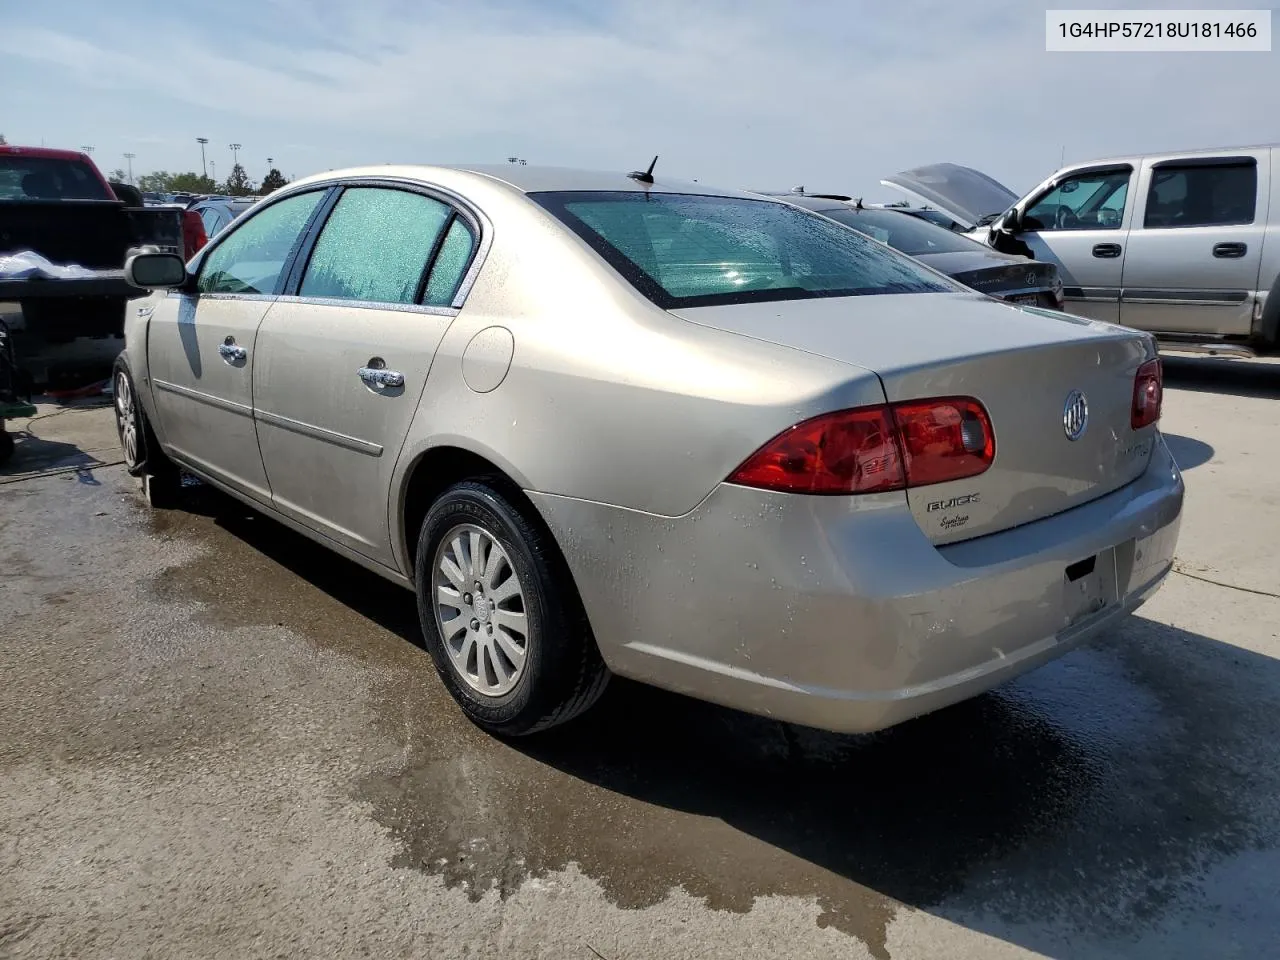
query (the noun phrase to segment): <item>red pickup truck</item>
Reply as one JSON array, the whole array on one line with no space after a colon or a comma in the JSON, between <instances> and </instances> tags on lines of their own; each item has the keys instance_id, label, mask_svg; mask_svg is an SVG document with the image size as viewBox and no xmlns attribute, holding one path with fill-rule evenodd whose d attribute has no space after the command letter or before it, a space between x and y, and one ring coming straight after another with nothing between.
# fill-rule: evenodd
<instances>
[{"instance_id":1,"label":"red pickup truck","mask_svg":"<svg viewBox=\"0 0 1280 960\"><path fill-rule=\"evenodd\" d=\"M130 205L103 176L87 155L74 151L0 145L0 256L29 250L58 265L76 265L93 271L93 276L53 279L31 276L7 279L0 271L0 319L23 336L59 343L76 337L122 335L127 301L145 294L125 282L122 269L130 249L149 245L181 253L184 249L182 210L143 207L137 191L119 184L119 193L132 195Z\"/></svg>"}]
</instances>

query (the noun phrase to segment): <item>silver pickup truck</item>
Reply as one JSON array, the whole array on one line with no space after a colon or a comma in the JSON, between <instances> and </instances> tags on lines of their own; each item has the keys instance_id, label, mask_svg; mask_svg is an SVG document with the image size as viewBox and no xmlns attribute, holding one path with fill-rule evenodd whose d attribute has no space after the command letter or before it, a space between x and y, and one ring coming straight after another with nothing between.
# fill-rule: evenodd
<instances>
[{"instance_id":1,"label":"silver pickup truck","mask_svg":"<svg viewBox=\"0 0 1280 960\"><path fill-rule=\"evenodd\" d=\"M902 172L881 182L942 211L969 229L968 235L1000 250L1055 262L1064 281L1067 311L1152 332L1167 349L1229 354L1280 354L1280 145L1183 151L1113 158L1063 167L1021 198L980 171L946 162Z\"/></svg>"}]
</instances>

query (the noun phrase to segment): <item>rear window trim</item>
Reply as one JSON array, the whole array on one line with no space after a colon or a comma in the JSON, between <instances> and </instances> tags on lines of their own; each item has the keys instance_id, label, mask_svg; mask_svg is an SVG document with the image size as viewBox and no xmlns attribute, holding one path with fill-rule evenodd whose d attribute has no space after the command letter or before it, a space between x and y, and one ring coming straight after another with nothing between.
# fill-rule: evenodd
<instances>
[{"instance_id":1,"label":"rear window trim","mask_svg":"<svg viewBox=\"0 0 1280 960\"><path fill-rule=\"evenodd\" d=\"M576 197L629 192L598 190L529 191L526 196L588 246L641 295L661 309L668 311L703 307L861 296L898 295L948 292L944 281L950 280L904 254L820 213L774 198L697 193L666 190L645 190L642 195L719 199L784 206L811 216L816 216L856 235L863 241L891 251L891 255L909 260L939 284L940 289L911 291L887 288L851 288L817 291L786 289L728 292L681 297L673 296L585 222L568 210L566 204Z\"/></svg>"}]
</instances>

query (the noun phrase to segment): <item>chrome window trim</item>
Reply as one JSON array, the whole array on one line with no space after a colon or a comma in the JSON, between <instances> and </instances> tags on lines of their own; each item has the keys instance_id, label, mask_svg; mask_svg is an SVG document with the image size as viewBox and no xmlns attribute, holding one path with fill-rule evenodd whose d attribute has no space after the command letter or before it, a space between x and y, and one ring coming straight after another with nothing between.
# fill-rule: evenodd
<instances>
[{"instance_id":1,"label":"chrome window trim","mask_svg":"<svg viewBox=\"0 0 1280 960\"><path fill-rule=\"evenodd\" d=\"M259 293L254 294L223 292L211 292L209 293L192 293L183 295L199 300L255 301L273 301L277 299L276 295Z\"/></svg>"},{"instance_id":2,"label":"chrome window trim","mask_svg":"<svg viewBox=\"0 0 1280 960\"><path fill-rule=\"evenodd\" d=\"M460 309L453 307L444 307L407 303L400 303L327 297L319 298L291 295L282 295L270 298L280 303L391 311L454 317L458 315Z\"/></svg>"}]
</instances>

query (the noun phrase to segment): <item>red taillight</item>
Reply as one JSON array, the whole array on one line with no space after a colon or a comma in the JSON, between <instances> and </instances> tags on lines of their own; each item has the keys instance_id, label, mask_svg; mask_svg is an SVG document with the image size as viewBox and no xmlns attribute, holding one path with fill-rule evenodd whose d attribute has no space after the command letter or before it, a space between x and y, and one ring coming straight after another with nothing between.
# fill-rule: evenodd
<instances>
[{"instance_id":1,"label":"red taillight","mask_svg":"<svg viewBox=\"0 0 1280 960\"><path fill-rule=\"evenodd\" d=\"M994 459L994 435L986 411L975 399L947 398L844 410L807 420L785 431L756 452L727 479L732 483L792 493L833 494L885 492L970 477L984 472Z\"/></svg>"},{"instance_id":2,"label":"red taillight","mask_svg":"<svg viewBox=\"0 0 1280 960\"><path fill-rule=\"evenodd\" d=\"M986 471L994 460L994 435L986 410L975 400L964 397L898 403L891 408L901 437L909 486L919 486L971 477Z\"/></svg>"},{"instance_id":3,"label":"red taillight","mask_svg":"<svg viewBox=\"0 0 1280 960\"><path fill-rule=\"evenodd\" d=\"M187 209L183 214L182 223L183 227L184 259L189 261L208 241L203 222L198 213Z\"/></svg>"},{"instance_id":4,"label":"red taillight","mask_svg":"<svg viewBox=\"0 0 1280 960\"><path fill-rule=\"evenodd\" d=\"M1161 414L1163 391L1162 365L1160 359L1156 358L1142 364L1138 369L1135 377L1131 413L1131 427L1136 430L1157 422Z\"/></svg>"},{"instance_id":5,"label":"red taillight","mask_svg":"<svg viewBox=\"0 0 1280 960\"><path fill-rule=\"evenodd\" d=\"M787 492L818 494L869 493L900 489L905 485L901 457L888 407L879 406L835 412L805 421L780 434L750 457L728 480L733 483Z\"/></svg>"}]
</instances>

